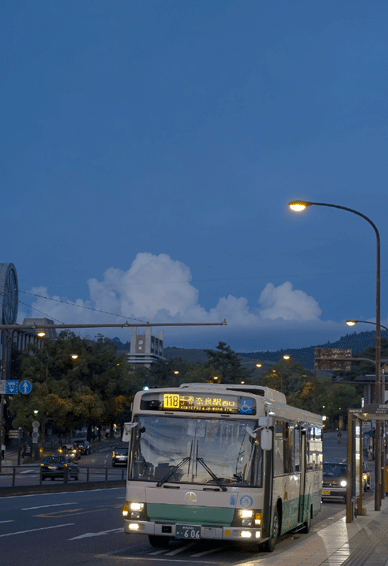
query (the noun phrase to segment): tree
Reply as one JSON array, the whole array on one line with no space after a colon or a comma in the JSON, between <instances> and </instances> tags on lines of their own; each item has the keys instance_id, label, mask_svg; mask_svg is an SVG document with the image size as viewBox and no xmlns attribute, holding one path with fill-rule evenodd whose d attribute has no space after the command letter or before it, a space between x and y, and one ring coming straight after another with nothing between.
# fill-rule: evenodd
<instances>
[{"instance_id":1,"label":"tree","mask_svg":"<svg viewBox=\"0 0 388 566\"><path fill-rule=\"evenodd\" d=\"M94 424L112 425L119 414L124 412L131 402L131 381L125 356L118 356L114 344L106 339L96 342L78 337L73 333L63 331L55 341L47 340L41 349L31 344L31 355L25 356L21 364L21 379L28 379L33 385L30 395L15 395L10 401L10 412L14 415L13 426L30 429L32 421L37 419L33 411L38 411L37 415L43 432L48 419L64 430L68 441L72 429ZM79 355L76 360L72 360L72 355Z\"/></svg>"},{"instance_id":2,"label":"tree","mask_svg":"<svg viewBox=\"0 0 388 566\"><path fill-rule=\"evenodd\" d=\"M208 357L208 367L212 366L214 368L221 378L223 383L238 383L249 380L252 373L253 372L242 367L240 358L226 343L220 341L215 350L205 350Z\"/></svg>"}]
</instances>

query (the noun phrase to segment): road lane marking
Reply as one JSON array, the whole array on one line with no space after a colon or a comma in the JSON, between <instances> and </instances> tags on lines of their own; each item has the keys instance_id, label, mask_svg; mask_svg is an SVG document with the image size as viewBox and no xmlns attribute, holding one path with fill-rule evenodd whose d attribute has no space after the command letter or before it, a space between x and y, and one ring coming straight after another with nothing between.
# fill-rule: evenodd
<instances>
[{"instance_id":1,"label":"road lane marking","mask_svg":"<svg viewBox=\"0 0 388 566\"><path fill-rule=\"evenodd\" d=\"M0 521L0 524L5 523L16 522L13 520L3 520L5 521Z\"/></svg>"},{"instance_id":2,"label":"road lane marking","mask_svg":"<svg viewBox=\"0 0 388 566\"><path fill-rule=\"evenodd\" d=\"M106 505L104 506L100 506L96 508L90 509L81 508L71 509L61 509L61 510L44 513L33 515L35 517L52 517L56 518L70 516L78 515L87 514L106 511L113 507L118 509L122 507L121 505Z\"/></svg>"},{"instance_id":3,"label":"road lane marking","mask_svg":"<svg viewBox=\"0 0 388 566\"><path fill-rule=\"evenodd\" d=\"M211 553L216 552L223 549L223 547L219 547L215 548L201 552L191 555L193 557L200 557Z\"/></svg>"},{"instance_id":4,"label":"road lane marking","mask_svg":"<svg viewBox=\"0 0 388 566\"><path fill-rule=\"evenodd\" d=\"M32 510L42 508L52 507L59 506L67 505L80 504L77 502L73 502L69 503L62 503L47 505L38 506L26 508L22 508L21 510Z\"/></svg>"},{"instance_id":5,"label":"road lane marking","mask_svg":"<svg viewBox=\"0 0 388 566\"><path fill-rule=\"evenodd\" d=\"M124 532L123 526L115 529L93 533L86 533L82 535L77 536L67 540L71 541L86 538L100 536L106 535L110 533L123 532Z\"/></svg>"},{"instance_id":6,"label":"road lane marking","mask_svg":"<svg viewBox=\"0 0 388 566\"><path fill-rule=\"evenodd\" d=\"M68 523L66 524L58 525L33 529L29 530L14 532L5 534L1 534L0 537L13 536L13 535L24 534L34 532L51 529L64 527L69 526L73 526L76 524L74 523Z\"/></svg>"},{"instance_id":7,"label":"road lane marking","mask_svg":"<svg viewBox=\"0 0 388 566\"><path fill-rule=\"evenodd\" d=\"M174 550L166 553L166 556L173 556L186 550L191 547L196 543L194 542L190 543L189 544Z\"/></svg>"}]
</instances>

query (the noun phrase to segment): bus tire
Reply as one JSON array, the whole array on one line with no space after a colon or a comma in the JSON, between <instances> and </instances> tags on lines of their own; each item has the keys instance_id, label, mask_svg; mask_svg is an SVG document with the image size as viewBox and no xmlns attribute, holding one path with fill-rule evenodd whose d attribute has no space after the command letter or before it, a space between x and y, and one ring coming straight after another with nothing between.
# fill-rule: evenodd
<instances>
[{"instance_id":1,"label":"bus tire","mask_svg":"<svg viewBox=\"0 0 388 566\"><path fill-rule=\"evenodd\" d=\"M157 548L158 547L166 547L169 545L170 537L161 536L153 535L149 535L148 537L150 545Z\"/></svg>"},{"instance_id":2,"label":"bus tire","mask_svg":"<svg viewBox=\"0 0 388 566\"><path fill-rule=\"evenodd\" d=\"M279 512L276 506L273 513L272 521L270 538L265 542L264 546L265 550L272 553L275 549L280 532L280 527Z\"/></svg>"},{"instance_id":3,"label":"bus tire","mask_svg":"<svg viewBox=\"0 0 388 566\"><path fill-rule=\"evenodd\" d=\"M303 528L301 530L302 533L309 533L310 531L311 526L312 508L310 508L309 511L307 520L304 524Z\"/></svg>"}]
</instances>

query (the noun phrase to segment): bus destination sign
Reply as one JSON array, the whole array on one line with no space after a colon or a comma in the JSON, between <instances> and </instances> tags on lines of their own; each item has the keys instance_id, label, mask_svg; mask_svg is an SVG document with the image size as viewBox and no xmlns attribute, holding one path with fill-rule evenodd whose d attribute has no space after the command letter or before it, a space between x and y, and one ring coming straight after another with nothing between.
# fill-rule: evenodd
<instances>
[{"instance_id":1,"label":"bus destination sign","mask_svg":"<svg viewBox=\"0 0 388 566\"><path fill-rule=\"evenodd\" d=\"M175 393L167 393L163 395L163 409L170 410L186 411L205 412L223 412L238 413L253 414L253 399L240 399L239 397L226 395L211 395L207 394L183 395Z\"/></svg>"}]
</instances>

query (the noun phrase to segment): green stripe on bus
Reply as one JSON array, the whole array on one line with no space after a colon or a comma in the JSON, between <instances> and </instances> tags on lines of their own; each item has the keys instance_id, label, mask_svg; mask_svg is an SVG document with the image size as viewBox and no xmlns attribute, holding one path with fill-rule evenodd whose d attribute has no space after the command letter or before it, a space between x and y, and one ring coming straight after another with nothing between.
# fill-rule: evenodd
<instances>
[{"instance_id":1,"label":"green stripe on bus","mask_svg":"<svg viewBox=\"0 0 388 566\"><path fill-rule=\"evenodd\" d=\"M147 514L150 521L176 522L180 522L192 524L208 525L210 526L215 524L225 526L230 526L233 520L234 512L234 508L189 506L166 504L147 503Z\"/></svg>"}]
</instances>

